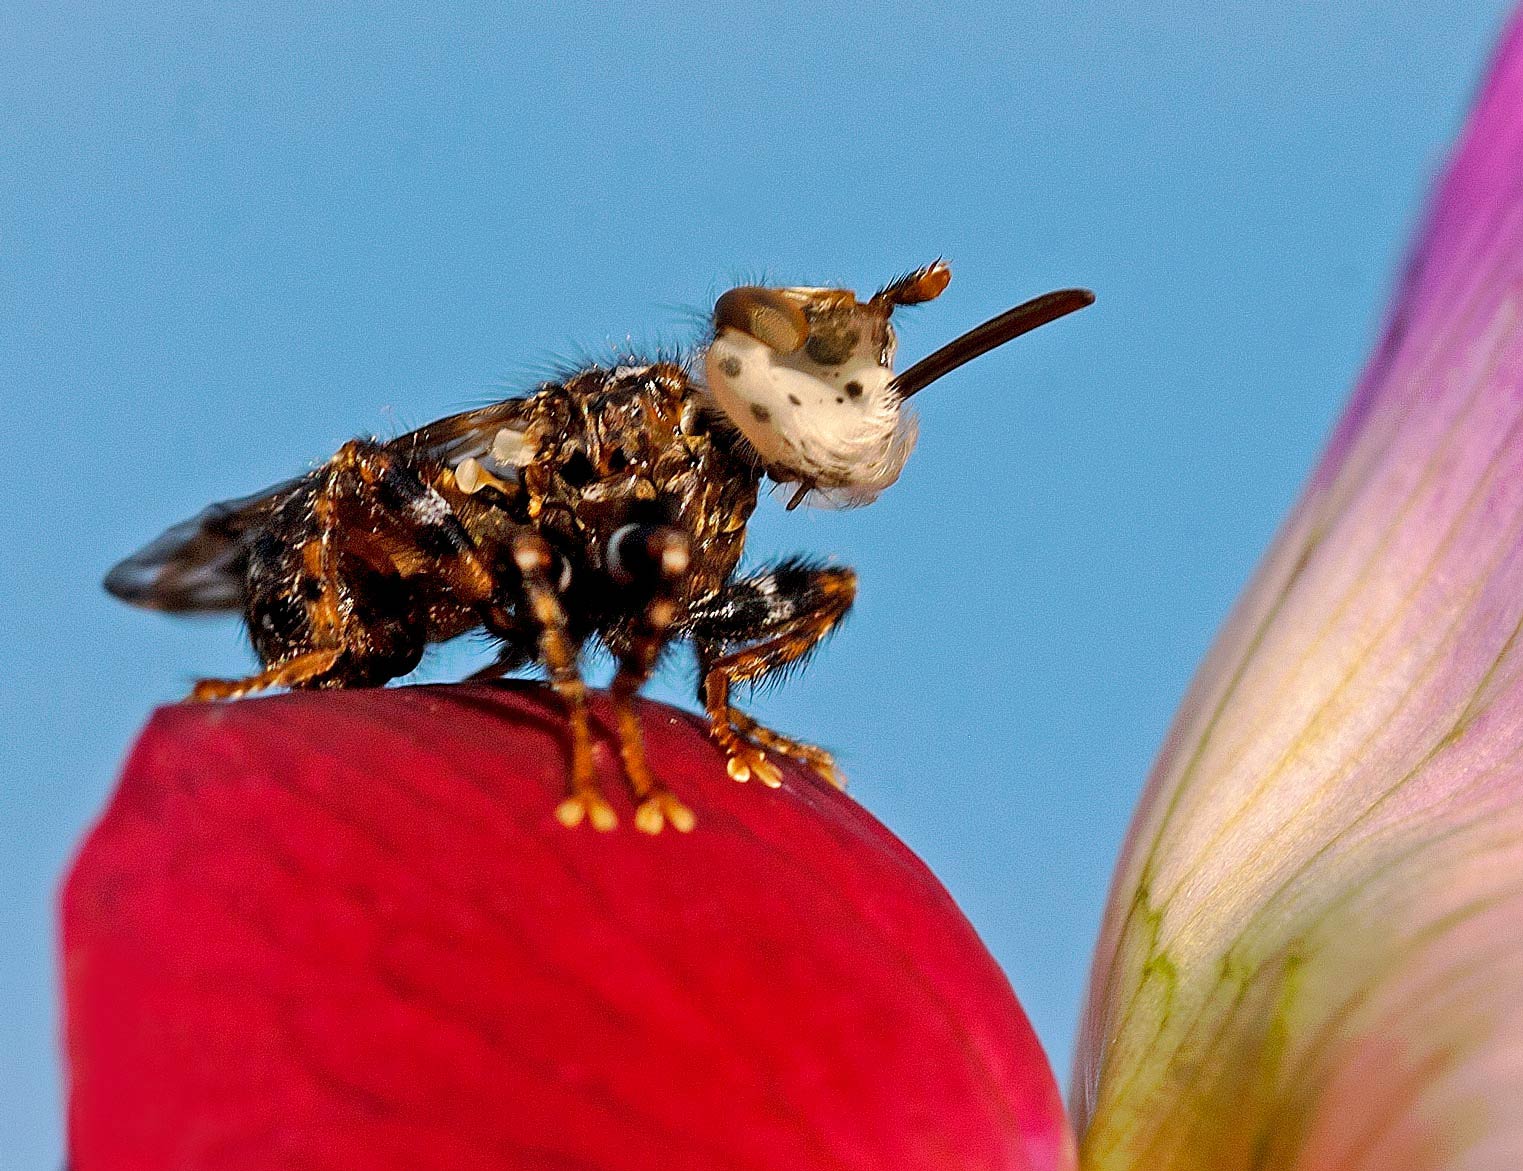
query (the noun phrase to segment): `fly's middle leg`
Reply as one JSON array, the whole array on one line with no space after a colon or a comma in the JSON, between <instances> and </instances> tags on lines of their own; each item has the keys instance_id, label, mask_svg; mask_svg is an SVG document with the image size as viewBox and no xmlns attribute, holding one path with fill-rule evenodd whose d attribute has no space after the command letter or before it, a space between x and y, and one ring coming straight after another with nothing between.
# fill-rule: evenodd
<instances>
[{"instance_id":1,"label":"fly's middle leg","mask_svg":"<svg viewBox=\"0 0 1523 1171\"><path fill-rule=\"evenodd\" d=\"M653 774L648 761L634 698L649 678L667 641L679 611L672 590L688 569L691 555L690 540L683 531L667 525L630 525L618 531L609 543L608 562L611 572L624 587L649 594L640 616L610 642L619 662L610 689L618 730L621 760L636 803L635 825L644 832L656 834L668 823L678 832L689 832L696 822L693 813Z\"/></svg>"},{"instance_id":2,"label":"fly's middle leg","mask_svg":"<svg viewBox=\"0 0 1523 1171\"><path fill-rule=\"evenodd\" d=\"M570 746L569 792L556 809L557 819L570 829L586 821L596 830L607 832L617 827L617 815L599 789L595 773L586 688L578 669L579 646L571 636L567 616L549 577L554 559L548 542L527 528L515 530L509 537L509 549L520 575L523 598L537 634L539 660L544 664L552 688L566 706Z\"/></svg>"}]
</instances>

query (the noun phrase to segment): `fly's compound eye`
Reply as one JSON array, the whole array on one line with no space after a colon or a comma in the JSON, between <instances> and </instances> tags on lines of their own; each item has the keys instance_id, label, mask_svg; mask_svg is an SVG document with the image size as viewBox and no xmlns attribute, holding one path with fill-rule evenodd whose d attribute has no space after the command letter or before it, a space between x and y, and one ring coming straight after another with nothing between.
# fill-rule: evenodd
<instances>
[{"instance_id":1,"label":"fly's compound eye","mask_svg":"<svg viewBox=\"0 0 1523 1171\"><path fill-rule=\"evenodd\" d=\"M779 354L792 354L802 347L809 336L809 324L801 307L793 300L778 290L754 286L744 286L727 291L716 302L714 314L714 329L717 337L727 328L736 330L758 340Z\"/></svg>"}]
</instances>

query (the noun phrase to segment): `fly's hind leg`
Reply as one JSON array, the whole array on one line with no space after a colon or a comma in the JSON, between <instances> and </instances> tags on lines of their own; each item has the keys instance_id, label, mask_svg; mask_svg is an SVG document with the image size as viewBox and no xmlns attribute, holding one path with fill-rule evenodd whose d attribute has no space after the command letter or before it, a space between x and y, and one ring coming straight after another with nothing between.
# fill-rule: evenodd
<instances>
[{"instance_id":1,"label":"fly's hind leg","mask_svg":"<svg viewBox=\"0 0 1523 1171\"><path fill-rule=\"evenodd\" d=\"M800 663L838 624L855 600L856 576L850 569L814 567L790 561L752 577L733 582L693 611L691 630L698 647L701 675L701 699L709 716L711 736L727 756L730 776L741 782L755 777L771 787L781 783L781 775L765 753L769 751L803 762L838 789L845 782L828 753L765 728L730 703L734 684L758 681L775 672Z\"/></svg>"},{"instance_id":2,"label":"fly's hind leg","mask_svg":"<svg viewBox=\"0 0 1523 1171\"><path fill-rule=\"evenodd\" d=\"M639 618L607 639L619 662L610 690L617 721L622 764L636 802L635 827L653 835L669 824L679 832L690 832L696 822L692 811L653 775L647 759L640 722L633 701L654 669L678 613L671 587L686 573L690 562L690 542L685 532L667 525L630 525L618 531L610 541L607 560L612 574L625 587L650 593Z\"/></svg>"},{"instance_id":3,"label":"fly's hind leg","mask_svg":"<svg viewBox=\"0 0 1523 1171\"><path fill-rule=\"evenodd\" d=\"M201 679L195 683L189 697L192 702L202 702L233 699L251 693L276 687L298 688L330 671L342 654L342 649L330 649L303 653L250 677L239 679Z\"/></svg>"},{"instance_id":4,"label":"fly's hind leg","mask_svg":"<svg viewBox=\"0 0 1523 1171\"><path fill-rule=\"evenodd\" d=\"M203 679L194 686L191 700L229 699L272 687L304 688L376 685L411 670L422 655L424 636L388 598L405 578L425 571L441 579L450 591L469 603L492 594L493 579L478 557L471 538L436 489L383 444L356 439L344 445L272 522L276 531L255 541L249 551L246 617L251 637L266 669L243 680ZM391 549L405 549L425 541L435 553L427 563L395 562L392 572L383 570Z\"/></svg>"}]
</instances>

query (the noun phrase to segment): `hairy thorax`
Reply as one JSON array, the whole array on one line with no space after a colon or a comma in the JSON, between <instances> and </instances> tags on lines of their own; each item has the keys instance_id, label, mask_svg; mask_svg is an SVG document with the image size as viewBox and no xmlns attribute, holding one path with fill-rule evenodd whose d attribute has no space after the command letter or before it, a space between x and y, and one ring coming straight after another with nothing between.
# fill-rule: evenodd
<instances>
[{"instance_id":1,"label":"hairy thorax","mask_svg":"<svg viewBox=\"0 0 1523 1171\"><path fill-rule=\"evenodd\" d=\"M679 585L684 602L705 598L719 590L741 559L747 522L755 509L761 473L730 428L717 424L699 388L682 367L670 362L588 369L540 389L526 401L520 417L495 443L496 462L484 461L486 471L503 480L499 493L476 493L472 502L506 509L515 521L533 525L565 559L570 587L584 609L617 611L617 567L605 563L617 531L631 524L670 524L690 535L691 566ZM485 521L466 505L461 510L470 529Z\"/></svg>"}]
</instances>

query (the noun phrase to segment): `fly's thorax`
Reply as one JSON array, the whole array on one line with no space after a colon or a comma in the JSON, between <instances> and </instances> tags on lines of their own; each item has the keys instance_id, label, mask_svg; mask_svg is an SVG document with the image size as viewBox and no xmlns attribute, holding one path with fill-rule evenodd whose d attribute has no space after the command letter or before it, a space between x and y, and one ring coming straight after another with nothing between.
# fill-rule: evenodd
<instances>
[{"instance_id":1,"label":"fly's thorax","mask_svg":"<svg viewBox=\"0 0 1523 1171\"><path fill-rule=\"evenodd\" d=\"M684 368L671 363L627 364L610 368L590 367L538 390L512 425L480 437L472 455L453 464L453 480L461 492L488 505L505 503L518 523L532 525L568 557L577 582L596 581L608 568L605 556L618 533L631 525L674 525L689 536L691 563L677 587L679 596L695 596L718 589L740 558L747 522L755 506L761 474L728 431L716 434L707 397Z\"/></svg>"}]
</instances>

